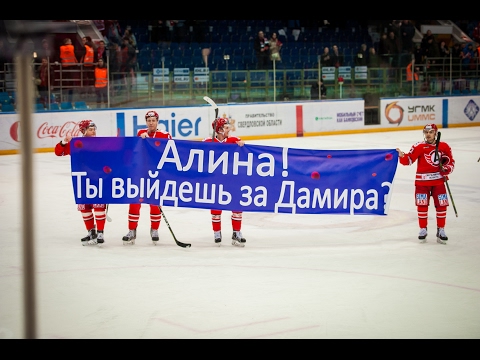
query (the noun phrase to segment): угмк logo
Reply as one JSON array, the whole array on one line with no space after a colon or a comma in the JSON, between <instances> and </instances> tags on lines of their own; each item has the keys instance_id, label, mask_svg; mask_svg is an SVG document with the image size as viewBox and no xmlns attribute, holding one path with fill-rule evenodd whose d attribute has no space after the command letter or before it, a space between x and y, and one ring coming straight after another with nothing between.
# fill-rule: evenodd
<instances>
[{"instance_id":1,"label":"\u0443\u0433\u043c\u043a logo","mask_svg":"<svg viewBox=\"0 0 480 360\"><path fill-rule=\"evenodd\" d=\"M404 110L401 106L397 105L398 101L394 101L394 102L387 104L385 108L385 117L387 118L388 122L392 124L396 124L400 125L403 119L404 111Z\"/></svg>"}]
</instances>

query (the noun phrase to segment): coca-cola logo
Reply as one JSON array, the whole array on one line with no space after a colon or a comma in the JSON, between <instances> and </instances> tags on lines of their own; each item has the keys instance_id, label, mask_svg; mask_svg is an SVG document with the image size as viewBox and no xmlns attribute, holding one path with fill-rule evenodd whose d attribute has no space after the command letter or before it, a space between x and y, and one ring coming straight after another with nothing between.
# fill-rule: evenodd
<instances>
[{"instance_id":1,"label":"coca-cola logo","mask_svg":"<svg viewBox=\"0 0 480 360\"><path fill-rule=\"evenodd\" d=\"M39 139L48 138L54 138L56 137L64 139L67 136L75 137L82 136L78 126L78 122L69 121L61 125L49 125L47 121L40 125L37 131L37 136Z\"/></svg>"},{"instance_id":2,"label":"coca-cola logo","mask_svg":"<svg viewBox=\"0 0 480 360\"><path fill-rule=\"evenodd\" d=\"M17 142L20 142L19 125L19 121L15 121L10 128L10 135L13 140Z\"/></svg>"},{"instance_id":3,"label":"coca-cola logo","mask_svg":"<svg viewBox=\"0 0 480 360\"><path fill-rule=\"evenodd\" d=\"M37 130L37 138L41 139L48 138L57 138L62 139L67 136L76 137L81 137L82 135L79 129L78 125L79 123L72 121L68 121L61 125L51 125L47 122L42 123ZM13 140L17 142L21 142L20 135L20 121L15 121L10 128L10 135Z\"/></svg>"}]
</instances>

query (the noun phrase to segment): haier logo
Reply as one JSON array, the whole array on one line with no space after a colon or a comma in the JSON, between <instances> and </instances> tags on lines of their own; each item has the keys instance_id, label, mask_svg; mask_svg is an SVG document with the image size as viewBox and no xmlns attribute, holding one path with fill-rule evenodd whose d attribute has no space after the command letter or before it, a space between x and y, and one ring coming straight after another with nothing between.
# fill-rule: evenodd
<instances>
[{"instance_id":1,"label":"haier logo","mask_svg":"<svg viewBox=\"0 0 480 360\"><path fill-rule=\"evenodd\" d=\"M160 119L159 122L158 129L167 131L175 138L180 138L199 137L199 125L201 121L201 116L195 120L185 119L175 119L176 114L172 111L171 115L171 119ZM133 126L125 126L127 120L124 112L116 112L117 132L117 136L136 136L138 130L147 128L143 114L142 116L132 115L131 121ZM130 129L131 127L134 131L126 131L126 129Z\"/></svg>"}]
</instances>

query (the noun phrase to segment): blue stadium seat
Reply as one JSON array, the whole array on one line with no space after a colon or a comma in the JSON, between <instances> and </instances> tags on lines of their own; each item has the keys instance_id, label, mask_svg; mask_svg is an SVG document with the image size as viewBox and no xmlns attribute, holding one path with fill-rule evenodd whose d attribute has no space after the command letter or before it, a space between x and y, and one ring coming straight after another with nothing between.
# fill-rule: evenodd
<instances>
[{"instance_id":1,"label":"blue stadium seat","mask_svg":"<svg viewBox=\"0 0 480 360\"><path fill-rule=\"evenodd\" d=\"M71 102L65 101L60 103L60 108L63 110L72 110L73 108L73 106Z\"/></svg>"},{"instance_id":2,"label":"blue stadium seat","mask_svg":"<svg viewBox=\"0 0 480 360\"><path fill-rule=\"evenodd\" d=\"M8 104L4 103L2 104L1 105L1 111L4 112L11 112L15 111L15 108L13 104Z\"/></svg>"},{"instance_id":3,"label":"blue stadium seat","mask_svg":"<svg viewBox=\"0 0 480 360\"><path fill-rule=\"evenodd\" d=\"M81 110L88 109L88 107L85 101L76 101L74 104L75 109L77 110Z\"/></svg>"},{"instance_id":4,"label":"blue stadium seat","mask_svg":"<svg viewBox=\"0 0 480 360\"><path fill-rule=\"evenodd\" d=\"M34 111L45 111L45 108L43 104L41 103L36 103L34 109Z\"/></svg>"}]
</instances>

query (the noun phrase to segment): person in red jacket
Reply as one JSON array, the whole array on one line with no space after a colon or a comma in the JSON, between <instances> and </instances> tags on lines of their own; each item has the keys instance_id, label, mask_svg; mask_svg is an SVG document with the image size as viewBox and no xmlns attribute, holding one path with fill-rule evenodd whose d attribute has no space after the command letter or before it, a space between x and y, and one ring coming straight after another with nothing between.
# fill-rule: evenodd
<instances>
[{"instance_id":1,"label":"person in red jacket","mask_svg":"<svg viewBox=\"0 0 480 360\"><path fill-rule=\"evenodd\" d=\"M213 121L212 126L215 132L215 137L208 137L202 140L208 142L216 142L226 144L236 144L240 146L244 146L245 142L238 137L233 136L229 136L230 129L229 119L220 117ZM231 220L233 230L232 239L232 245L243 247L245 246L246 240L243 236L241 231L242 221L242 211L232 211ZM221 220L222 210L211 210L212 225L214 233L214 240L216 244L220 245L222 239L221 228Z\"/></svg>"},{"instance_id":2,"label":"person in red jacket","mask_svg":"<svg viewBox=\"0 0 480 360\"><path fill-rule=\"evenodd\" d=\"M136 135L144 139L147 138L172 139L171 134L165 131L157 129L159 118L158 113L152 110L147 112L145 116L147 127L146 129L140 129ZM136 203L134 204L129 204L128 223L128 233L122 239L124 245L131 245L135 244L138 223L140 216L141 203ZM160 225L161 215L160 206L150 204L150 220L151 224L150 233L153 244L156 245L159 240L158 230Z\"/></svg>"},{"instance_id":3,"label":"person in red jacket","mask_svg":"<svg viewBox=\"0 0 480 360\"><path fill-rule=\"evenodd\" d=\"M428 208L432 197L436 210L437 242L445 245L448 238L445 232L447 209L449 202L446 190L445 181L448 181L448 176L454 169L455 163L450 146L445 142L440 141L438 145L438 155L436 151L436 140L438 129L435 124L426 124L423 130L424 141L418 142L413 145L408 153L405 153L398 148L396 149L399 154L399 163L406 166L412 165L417 160L417 167L415 183L415 203L417 207L418 221L420 229L418 238L422 243L426 242L428 219Z\"/></svg>"},{"instance_id":4,"label":"person in red jacket","mask_svg":"<svg viewBox=\"0 0 480 360\"><path fill-rule=\"evenodd\" d=\"M77 209L81 212L85 226L88 232L87 236L81 239L81 242L83 246L89 245L104 244L104 230L106 218L106 204L78 204ZM55 155L60 156L71 155L71 147L70 147L72 136L68 135L62 140L55 145ZM80 131L84 137L95 137L97 128L95 124L92 120L81 120L78 126Z\"/></svg>"}]
</instances>

